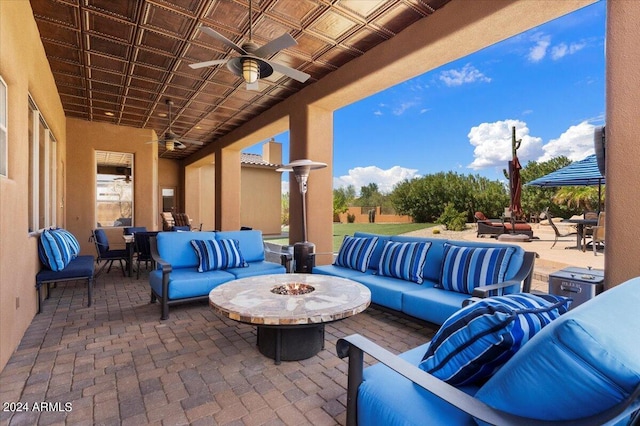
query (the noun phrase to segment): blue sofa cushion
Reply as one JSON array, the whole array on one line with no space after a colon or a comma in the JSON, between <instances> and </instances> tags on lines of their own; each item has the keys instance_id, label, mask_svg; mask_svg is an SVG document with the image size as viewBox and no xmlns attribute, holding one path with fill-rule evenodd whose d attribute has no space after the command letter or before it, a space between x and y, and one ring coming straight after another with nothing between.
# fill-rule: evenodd
<instances>
[{"instance_id":1,"label":"blue sofa cushion","mask_svg":"<svg viewBox=\"0 0 640 426\"><path fill-rule=\"evenodd\" d=\"M563 315L542 330L510 360L508 364L484 384L475 397L493 407L516 415L545 420L571 420L596 414L606 410L624 400L640 382L640 341L637 334L640 329L640 316L637 311L640 304L640 278L636 278L610 289Z\"/></svg>"},{"instance_id":2,"label":"blue sofa cushion","mask_svg":"<svg viewBox=\"0 0 640 426\"><path fill-rule=\"evenodd\" d=\"M36 285L37 287L42 283L47 281L52 282L65 280L73 278L83 279L84 278L89 278L93 277L95 261L94 257L90 255L82 255L84 256L79 256L74 259L63 270L57 271L53 271L49 269L42 269L36 276Z\"/></svg>"},{"instance_id":3,"label":"blue sofa cushion","mask_svg":"<svg viewBox=\"0 0 640 426\"><path fill-rule=\"evenodd\" d=\"M40 260L45 267L53 271L59 271L64 269L78 253L70 246L68 236L64 233L54 230L44 230L40 237L38 245L38 252Z\"/></svg>"},{"instance_id":4,"label":"blue sofa cushion","mask_svg":"<svg viewBox=\"0 0 640 426\"><path fill-rule=\"evenodd\" d=\"M333 265L345 267L363 272L367 270L371 256L378 240L378 237L366 238L358 238L345 235L337 256Z\"/></svg>"},{"instance_id":5,"label":"blue sofa cushion","mask_svg":"<svg viewBox=\"0 0 640 426\"><path fill-rule=\"evenodd\" d=\"M217 232L159 232L156 237L158 252L161 258L171 265L174 270L178 268L196 268L199 264L199 260L194 249L190 242L194 239L207 240L215 240Z\"/></svg>"},{"instance_id":6,"label":"blue sofa cushion","mask_svg":"<svg viewBox=\"0 0 640 426\"><path fill-rule=\"evenodd\" d=\"M62 228L59 228L54 231L58 234L65 240L71 253L72 259L78 256L80 252L80 245L78 241L75 236L68 231Z\"/></svg>"},{"instance_id":7,"label":"blue sofa cushion","mask_svg":"<svg viewBox=\"0 0 640 426\"><path fill-rule=\"evenodd\" d=\"M414 285L411 289L403 291L402 298L402 312L420 319L440 325L461 308L465 300L469 299L470 295L449 291L435 287L435 281L426 280L419 286Z\"/></svg>"},{"instance_id":8,"label":"blue sofa cushion","mask_svg":"<svg viewBox=\"0 0 640 426\"><path fill-rule=\"evenodd\" d=\"M200 273L194 268L182 268L180 269L174 269L169 276L168 289L168 300L175 300L194 297L200 297L208 295L211 290L221 284L235 279L235 276L227 271L220 270L210 271L206 273ZM149 275L149 283L154 292L161 297L163 296L162 275L162 270L152 270Z\"/></svg>"},{"instance_id":9,"label":"blue sofa cushion","mask_svg":"<svg viewBox=\"0 0 640 426\"><path fill-rule=\"evenodd\" d=\"M427 242L392 242L390 241L385 243L378 267L378 274L391 277L402 279L420 284L423 282L423 270L425 263L428 250L431 244Z\"/></svg>"},{"instance_id":10,"label":"blue sofa cushion","mask_svg":"<svg viewBox=\"0 0 640 426\"><path fill-rule=\"evenodd\" d=\"M440 282L438 286L450 291L472 294L475 287L503 282L512 256L515 251L514 247L496 247L490 248L468 247L445 244L444 259L442 265Z\"/></svg>"},{"instance_id":11,"label":"blue sofa cushion","mask_svg":"<svg viewBox=\"0 0 640 426\"><path fill-rule=\"evenodd\" d=\"M262 236L262 232L258 230L242 230L238 231L225 231L217 232L215 238L216 240L227 239L233 239L239 241L239 246L245 260L249 263L259 261L264 261L265 257L264 242Z\"/></svg>"},{"instance_id":12,"label":"blue sofa cushion","mask_svg":"<svg viewBox=\"0 0 640 426\"><path fill-rule=\"evenodd\" d=\"M378 239L374 249L371 256L369 263L369 269L374 271L377 270L380 258L382 254L383 249L386 242L391 240L391 237L386 235L381 235L362 232L355 232L353 237L364 238L372 238L374 237Z\"/></svg>"},{"instance_id":13,"label":"blue sofa cushion","mask_svg":"<svg viewBox=\"0 0 640 426\"><path fill-rule=\"evenodd\" d=\"M247 267L230 268L225 270L225 271L234 275L236 279L254 276L259 275L278 274L282 274L286 273L286 268L280 264L272 262L266 261L259 261L257 262L250 262Z\"/></svg>"},{"instance_id":14,"label":"blue sofa cushion","mask_svg":"<svg viewBox=\"0 0 640 426\"><path fill-rule=\"evenodd\" d=\"M478 382L489 377L507 361L540 330L562 314L567 312L571 299L560 296L520 293L488 298L466 306L447 319L432 340L430 345L420 364L420 368L452 385L457 386Z\"/></svg>"},{"instance_id":15,"label":"blue sofa cushion","mask_svg":"<svg viewBox=\"0 0 640 426\"><path fill-rule=\"evenodd\" d=\"M205 272L213 270L244 267L248 266L241 253L239 247L239 241L230 239L223 239L219 240L191 240L191 244L196 252L199 260L198 272Z\"/></svg>"}]
</instances>

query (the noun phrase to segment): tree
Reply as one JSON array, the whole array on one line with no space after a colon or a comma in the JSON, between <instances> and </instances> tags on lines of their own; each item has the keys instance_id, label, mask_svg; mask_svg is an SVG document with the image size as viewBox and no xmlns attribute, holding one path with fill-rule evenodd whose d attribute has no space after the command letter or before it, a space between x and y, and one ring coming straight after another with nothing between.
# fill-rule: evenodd
<instances>
[{"instance_id":1,"label":"tree","mask_svg":"<svg viewBox=\"0 0 640 426\"><path fill-rule=\"evenodd\" d=\"M385 195L381 194L378 187L376 183L370 183L367 185L361 187L360 192L360 197L356 200L356 204L363 207L371 207L378 206L382 205Z\"/></svg>"},{"instance_id":2,"label":"tree","mask_svg":"<svg viewBox=\"0 0 640 426\"><path fill-rule=\"evenodd\" d=\"M524 185L523 188L521 201L524 213L539 213L548 207L552 215L558 217L567 216L570 212L562 206L552 203L552 200L557 191L557 188L548 188L536 187ZM560 156L550 160L543 162L530 161L521 171L521 176L523 184L525 184L555 171L570 164L571 160L564 156Z\"/></svg>"},{"instance_id":3,"label":"tree","mask_svg":"<svg viewBox=\"0 0 640 426\"><path fill-rule=\"evenodd\" d=\"M281 194L281 226L285 226L289 225L289 207L290 201L289 203L290 198L288 192Z\"/></svg>"},{"instance_id":4,"label":"tree","mask_svg":"<svg viewBox=\"0 0 640 426\"><path fill-rule=\"evenodd\" d=\"M333 190L333 211L334 215L336 215L347 212L350 204L352 203L356 196L355 189L354 185L349 185L349 186L336 189Z\"/></svg>"}]
</instances>

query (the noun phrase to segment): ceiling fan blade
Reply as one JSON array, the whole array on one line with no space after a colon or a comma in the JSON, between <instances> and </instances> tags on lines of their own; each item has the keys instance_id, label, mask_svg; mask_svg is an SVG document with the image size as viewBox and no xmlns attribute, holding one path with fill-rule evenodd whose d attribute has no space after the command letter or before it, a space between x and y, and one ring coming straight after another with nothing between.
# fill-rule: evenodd
<instances>
[{"instance_id":1,"label":"ceiling fan blade","mask_svg":"<svg viewBox=\"0 0 640 426\"><path fill-rule=\"evenodd\" d=\"M310 75L301 71L292 68L275 62L269 61L262 59L266 62L273 68L273 70L283 74L286 76L296 80L302 83L306 82L307 79L310 78Z\"/></svg>"},{"instance_id":2,"label":"ceiling fan blade","mask_svg":"<svg viewBox=\"0 0 640 426\"><path fill-rule=\"evenodd\" d=\"M225 64L228 60L229 59L219 59L221 60L216 60L208 61L192 64L188 66L193 69L197 69L217 65Z\"/></svg>"},{"instance_id":3,"label":"ceiling fan blade","mask_svg":"<svg viewBox=\"0 0 640 426\"><path fill-rule=\"evenodd\" d=\"M266 58L280 51L289 47L297 45L296 41L289 33L284 33L284 34L261 47L254 51L252 54L261 58Z\"/></svg>"},{"instance_id":4,"label":"ceiling fan blade","mask_svg":"<svg viewBox=\"0 0 640 426\"><path fill-rule=\"evenodd\" d=\"M182 138L178 138L177 141L184 144L188 144L200 146L204 146L205 145L203 142L191 139Z\"/></svg>"},{"instance_id":5,"label":"ceiling fan blade","mask_svg":"<svg viewBox=\"0 0 640 426\"><path fill-rule=\"evenodd\" d=\"M246 55L247 53L243 48L237 45L233 42L221 34L210 28L205 26L201 26L200 29L201 31L223 43L229 47L235 50L241 54Z\"/></svg>"}]
</instances>

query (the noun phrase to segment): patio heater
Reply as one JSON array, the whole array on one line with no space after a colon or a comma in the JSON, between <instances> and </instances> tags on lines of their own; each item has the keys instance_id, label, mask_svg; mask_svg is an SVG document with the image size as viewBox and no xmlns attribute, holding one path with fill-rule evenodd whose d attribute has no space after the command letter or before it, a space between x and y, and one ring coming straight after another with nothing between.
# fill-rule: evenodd
<instances>
[{"instance_id":1,"label":"patio heater","mask_svg":"<svg viewBox=\"0 0 640 426\"><path fill-rule=\"evenodd\" d=\"M294 251L295 273L311 273L312 263L311 255L315 253L315 244L307 241L306 204L307 183L309 174L311 170L327 167L327 163L316 162L306 159L303 159L294 161L289 164L283 166L276 170L282 172L293 172L298 183L302 201L302 231L303 241L294 243Z\"/></svg>"}]
</instances>

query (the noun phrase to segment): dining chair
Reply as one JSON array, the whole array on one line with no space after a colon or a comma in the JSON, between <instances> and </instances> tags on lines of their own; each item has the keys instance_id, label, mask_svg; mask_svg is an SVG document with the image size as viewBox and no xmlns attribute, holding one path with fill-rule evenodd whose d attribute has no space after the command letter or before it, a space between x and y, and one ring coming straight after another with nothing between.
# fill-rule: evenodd
<instances>
[{"instance_id":1,"label":"dining chair","mask_svg":"<svg viewBox=\"0 0 640 426\"><path fill-rule=\"evenodd\" d=\"M592 228L592 243L594 256L596 256L599 245L599 243L605 243L605 216L606 218L605 212L600 212L598 218L598 225Z\"/></svg>"},{"instance_id":2,"label":"dining chair","mask_svg":"<svg viewBox=\"0 0 640 426\"><path fill-rule=\"evenodd\" d=\"M552 244L551 249L555 246L558 241L559 238L568 237L566 236L576 235L577 233L578 232L574 231L566 233L561 233L555 224L552 219L552 215L549 213L549 209L548 207L544 210L543 214L545 218L546 217L550 225L554 231L555 237L554 243Z\"/></svg>"},{"instance_id":3,"label":"dining chair","mask_svg":"<svg viewBox=\"0 0 640 426\"><path fill-rule=\"evenodd\" d=\"M152 231L148 232L136 232L134 235L134 239L136 258L137 279L139 279L140 273L140 263L144 261L145 269L148 269L149 262L151 262L153 268L153 259L151 254L150 243L150 237L157 235L158 231Z\"/></svg>"},{"instance_id":4,"label":"dining chair","mask_svg":"<svg viewBox=\"0 0 640 426\"><path fill-rule=\"evenodd\" d=\"M136 233L137 232L146 232L148 228L144 227L124 227L123 230L123 234L126 235L132 235Z\"/></svg>"},{"instance_id":5,"label":"dining chair","mask_svg":"<svg viewBox=\"0 0 640 426\"><path fill-rule=\"evenodd\" d=\"M107 236L103 229L93 229L91 238L96 246L97 256L96 262L99 264L104 261L104 262L98 271L95 275L96 278L104 269L108 265L107 273L109 273L114 261L119 261L124 277L126 275L124 266L122 261L128 262L129 257L126 249L121 249L111 250Z\"/></svg>"}]
</instances>

